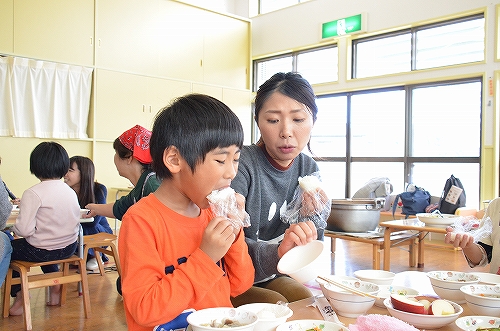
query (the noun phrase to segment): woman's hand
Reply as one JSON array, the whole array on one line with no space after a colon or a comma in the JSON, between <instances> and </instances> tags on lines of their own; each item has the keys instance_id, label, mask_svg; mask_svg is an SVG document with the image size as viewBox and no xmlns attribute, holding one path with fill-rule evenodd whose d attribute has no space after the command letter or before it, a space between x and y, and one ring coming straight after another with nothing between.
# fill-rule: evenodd
<instances>
[{"instance_id":1,"label":"woman's hand","mask_svg":"<svg viewBox=\"0 0 500 331\"><path fill-rule=\"evenodd\" d=\"M318 188L317 190L313 191L304 191L302 195L302 206L300 210L301 215L305 217L316 214L320 214L330 202L330 201L326 194L322 189Z\"/></svg>"},{"instance_id":2,"label":"woman's hand","mask_svg":"<svg viewBox=\"0 0 500 331\"><path fill-rule=\"evenodd\" d=\"M214 217L208 224L204 232L200 246L200 249L206 253L214 262L218 261L225 255L236 238L235 229L229 220L228 220L223 217Z\"/></svg>"},{"instance_id":3,"label":"woman's hand","mask_svg":"<svg viewBox=\"0 0 500 331\"><path fill-rule=\"evenodd\" d=\"M278 256L281 258L285 253L291 249L296 246L304 245L312 241L317 239L317 231L315 226L312 221L307 221L291 224L289 228L285 230L284 237L280 244L278 248Z\"/></svg>"}]
</instances>

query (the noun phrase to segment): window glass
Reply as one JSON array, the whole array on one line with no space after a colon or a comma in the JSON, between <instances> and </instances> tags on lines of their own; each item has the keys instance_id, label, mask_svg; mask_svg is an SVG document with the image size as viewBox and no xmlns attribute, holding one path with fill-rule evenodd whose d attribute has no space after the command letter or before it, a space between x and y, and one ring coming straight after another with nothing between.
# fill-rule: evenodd
<instances>
[{"instance_id":1,"label":"window glass","mask_svg":"<svg viewBox=\"0 0 500 331\"><path fill-rule=\"evenodd\" d=\"M393 193L396 194L403 192L405 187L404 182L404 162L353 162L351 165L351 197L371 179L377 177L385 177L389 178L393 187Z\"/></svg>"},{"instance_id":2,"label":"window glass","mask_svg":"<svg viewBox=\"0 0 500 331\"><path fill-rule=\"evenodd\" d=\"M345 187L346 167L345 162L326 162L318 161L317 163L320 170L322 182L322 186L325 192L330 199L344 199L345 195Z\"/></svg>"},{"instance_id":3,"label":"window glass","mask_svg":"<svg viewBox=\"0 0 500 331\"><path fill-rule=\"evenodd\" d=\"M452 175L460 179L464 187L466 194L466 203L467 207L479 209L481 208L479 201L479 172L480 174L479 164L475 163L466 164L462 163L417 163L413 165L412 175L414 184L427 190L431 195L440 197L447 179Z\"/></svg>"},{"instance_id":4,"label":"window glass","mask_svg":"<svg viewBox=\"0 0 500 331\"><path fill-rule=\"evenodd\" d=\"M278 72L288 72L292 71L293 67L293 60L292 56L287 56L285 57L273 58L273 59L262 61L257 62L256 83L256 89L266 81L273 75Z\"/></svg>"},{"instance_id":5,"label":"window glass","mask_svg":"<svg viewBox=\"0 0 500 331\"><path fill-rule=\"evenodd\" d=\"M419 88L415 88L412 93L412 140L411 156L444 157L476 157L480 155L481 99L481 82L476 82Z\"/></svg>"},{"instance_id":6,"label":"window glass","mask_svg":"<svg viewBox=\"0 0 500 331\"><path fill-rule=\"evenodd\" d=\"M484 39L485 35L484 28L484 18L482 18L435 27L416 31L416 69L423 69L484 60Z\"/></svg>"},{"instance_id":7,"label":"window glass","mask_svg":"<svg viewBox=\"0 0 500 331\"><path fill-rule=\"evenodd\" d=\"M351 148L352 156L365 157L403 156L405 145L405 90L392 91L358 94L353 95L351 99Z\"/></svg>"},{"instance_id":8,"label":"window glass","mask_svg":"<svg viewBox=\"0 0 500 331\"><path fill-rule=\"evenodd\" d=\"M338 69L337 65L338 61L338 54L337 47L331 47L329 48L321 49L297 54L297 71L312 84L322 83L336 81L338 80Z\"/></svg>"},{"instance_id":9,"label":"window glass","mask_svg":"<svg viewBox=\"0 0 500 331\"><path fill-rule=\"evenodd\" d=\"M354 42L355 48L355 70L353 70L353 78L360 78L411 71L411 33L407 33L360 42Z\"/></svg>"},{"instance_id":10,"label":"window glass","mask_svg":"<svg viewBox=\"0 0 500 331\"><path fill-rule=\"evenodd\" d=\"M345 157L346 153L346 134L347 112L347 98L344 96L336 96L338 97L318 98L316 101L318 108L318 112L317 119L312 132L311 141L311 148L314 155L321 157Z\"/></svg>"}]
</instances>

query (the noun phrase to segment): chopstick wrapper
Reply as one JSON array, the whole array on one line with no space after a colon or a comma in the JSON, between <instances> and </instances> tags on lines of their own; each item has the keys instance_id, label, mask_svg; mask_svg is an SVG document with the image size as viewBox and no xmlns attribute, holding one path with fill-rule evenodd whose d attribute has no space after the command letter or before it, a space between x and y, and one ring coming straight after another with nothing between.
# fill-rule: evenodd
<instances>
[{"instance_id":1,"label":"chopstick wrapper","mask_svg":"<svg viewBox=\"0 0 500 331\"><path fill-rule=\"evenodd\" d=\"M324 320L338 323L344 325L338 318L338 317L334 310L331 306L327 299L323 296L317 296L316 295L314 303L310 305L316 307L320 312Z\"/></svg>"}]
</instances>

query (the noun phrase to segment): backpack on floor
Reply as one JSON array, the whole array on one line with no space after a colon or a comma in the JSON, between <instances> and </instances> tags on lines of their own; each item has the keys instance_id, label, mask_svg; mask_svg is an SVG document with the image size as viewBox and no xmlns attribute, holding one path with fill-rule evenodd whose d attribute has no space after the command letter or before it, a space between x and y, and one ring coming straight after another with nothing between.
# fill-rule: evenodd
<instances>
[{"instance_id":1,"label":"backpack on floor","mask_svg":"<svg viewBox=\"0 0 500 331\"><path fill-rule=\"evenodd\" d=\"M457 209L466 205L466 196L464 188L460 180L452 175L446 182L439 202L439 211L443 214L454 214Z\"/></svg>"}]
</instances>

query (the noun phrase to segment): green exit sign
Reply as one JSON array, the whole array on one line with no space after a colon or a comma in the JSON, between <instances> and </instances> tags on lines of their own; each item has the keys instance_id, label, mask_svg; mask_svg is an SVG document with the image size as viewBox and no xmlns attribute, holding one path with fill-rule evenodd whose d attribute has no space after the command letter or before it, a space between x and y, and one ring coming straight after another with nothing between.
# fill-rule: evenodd
<instances>
[{"instance_id":1,"label":"green exit sign","mask_svg":"<svg viewBox=\"0 0 500 331\"><path fill-rule=\"evenodd\" d=\"M364 19L366 19L366 14L360 14L340 19L325 23L322 24L322 39L334 37L341 36L354 33L364 32L366 24L365 25Z\"/></svg>"}]
</instances>

